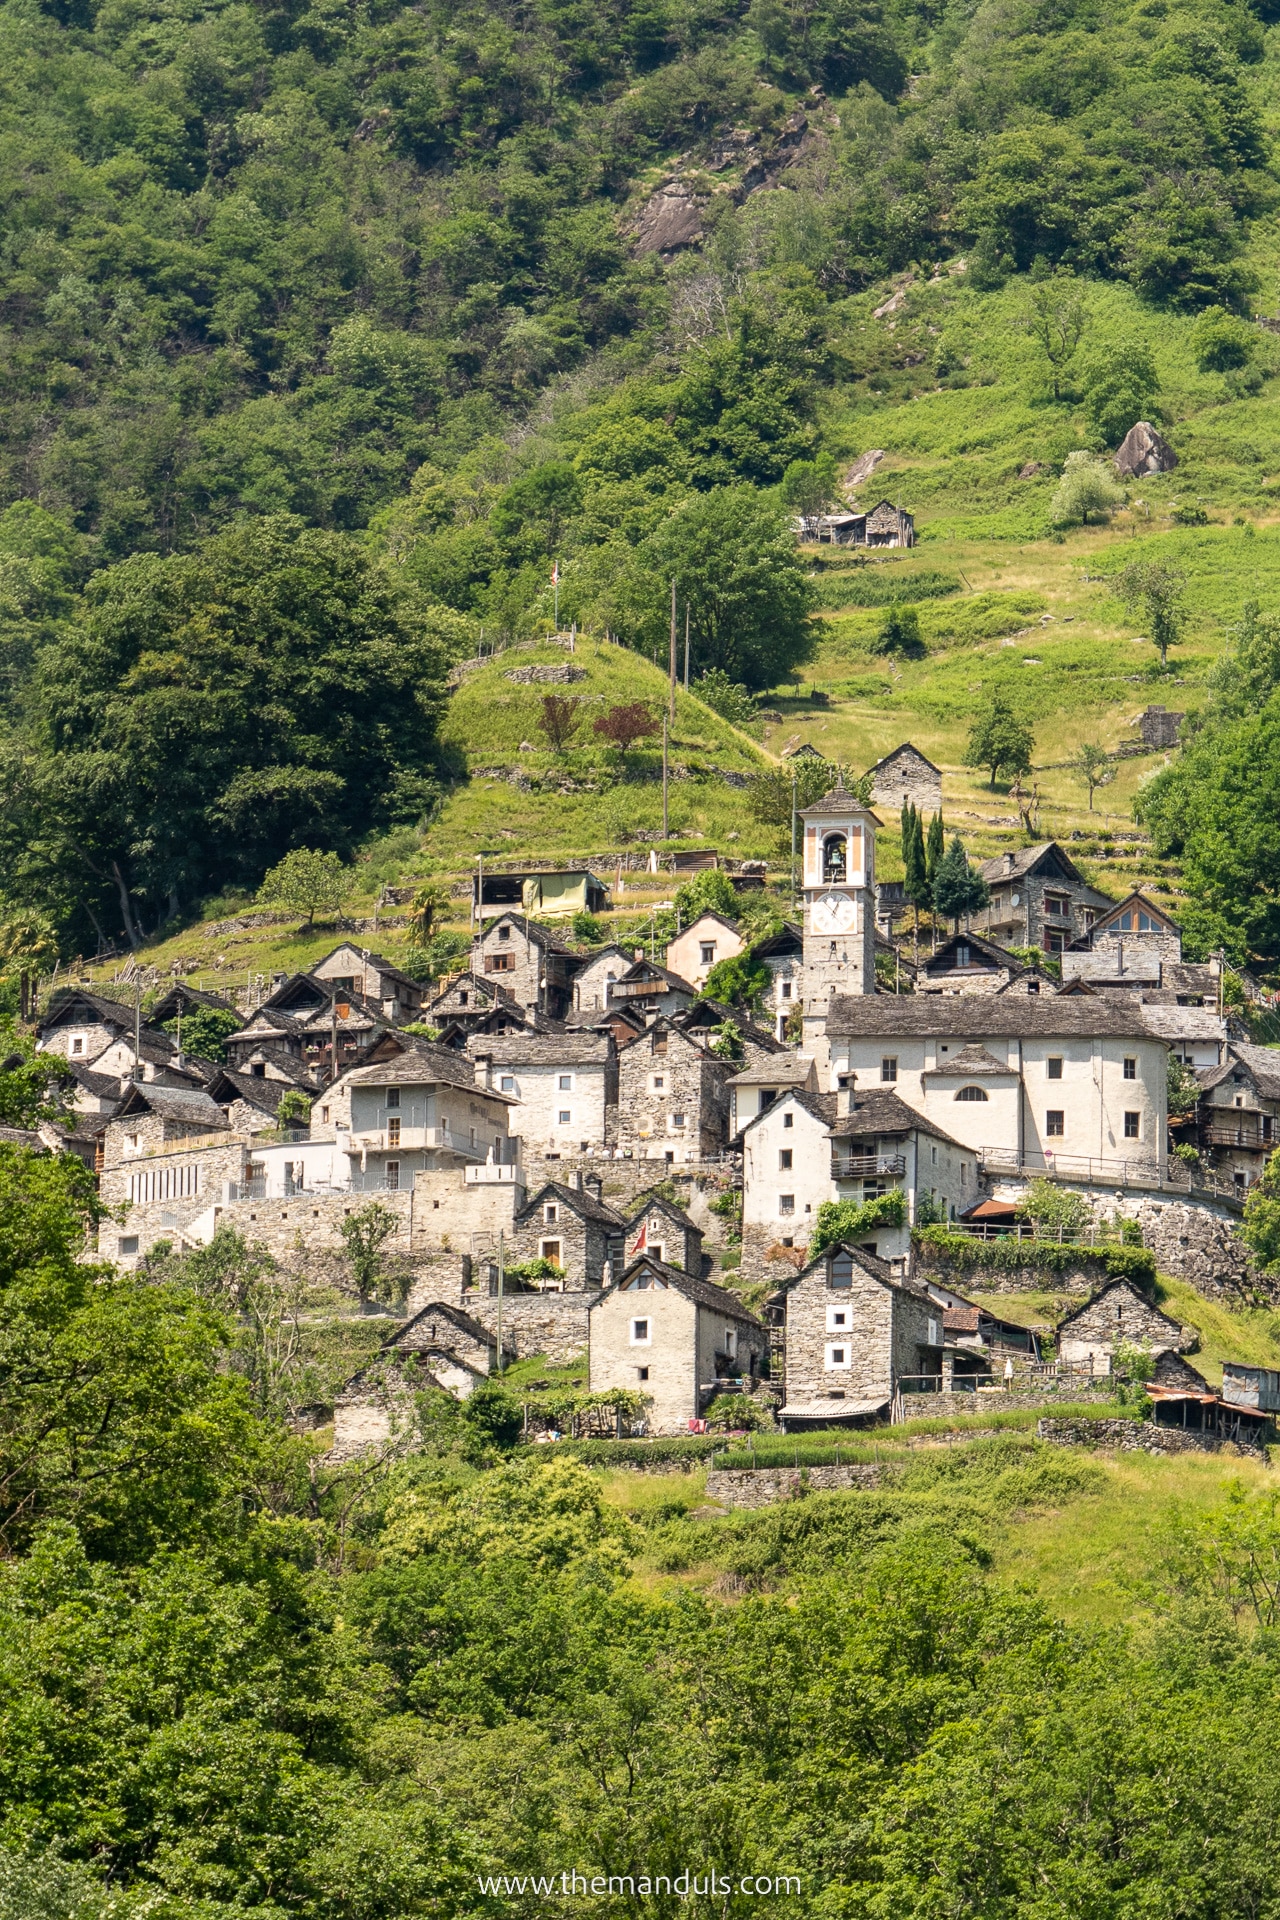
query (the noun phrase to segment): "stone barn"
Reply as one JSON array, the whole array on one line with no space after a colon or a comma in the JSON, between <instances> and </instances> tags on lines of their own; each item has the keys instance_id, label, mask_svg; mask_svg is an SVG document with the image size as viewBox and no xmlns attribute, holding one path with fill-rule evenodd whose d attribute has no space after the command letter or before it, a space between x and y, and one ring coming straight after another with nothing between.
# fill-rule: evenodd
<instances>
[{"instance_id":1,"label":"stone barn","mask_svg":"<svg viewBox=\"0 0 1280 1920\"><path fill-rule=\"evenodd\" d=\"M1066 1316L1057 1329L1058 1360L1076 1366L1092 1366L1095 1372L1109 1374L1114 1350L1122 1344L1147 1348L1157 1355L1167 1352L1182 1353L1193 1350L1198 1342L1195 1330L1173 1321L1127 1281L1116 1280L1100 1289L1087 1303Z\"/></svg>"},{"instance_id":2,"label":"stone barn","mask_svg":"<svg viewBox=\"0 0 1280 1920\"><path fill-rule=\"evenodd\" d=\"M909 801L923 814L940 813L942 806L942 773L918 748L908 742L900 745L871 768L873 805L900 813L905 801Z\"/></svg>"}]
</instances>

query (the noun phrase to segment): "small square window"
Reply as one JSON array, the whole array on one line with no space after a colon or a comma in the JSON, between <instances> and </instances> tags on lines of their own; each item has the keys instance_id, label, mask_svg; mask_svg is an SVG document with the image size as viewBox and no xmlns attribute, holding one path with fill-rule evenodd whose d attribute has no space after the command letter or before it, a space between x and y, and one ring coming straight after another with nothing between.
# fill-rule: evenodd
<instances>
[{"instance_id":1,"label":"small square window","mask_svg":"<svg viewBox=\"0 0 1280 1920\"><path fill-rule=\"evenodd\" d=\"M558 1205L551 1203L545 1205L544 1214L544 1218L547 1223L553 1223L557 1221L558 1217Z\"/></svg>"},{"instance_id":2,"label":"small square window","mask_svg":"<svg viewBox=\"0 0 1280 1920\"><path fill-rule=\"evenodd\" d=\"M1137 1079L1137 1064L1136 1057L1125 1055L1123 1063L1123 1079L1133 1081Z\"/></svg>"},{"instance_id":3,"label":"small square window","mask_svg":"<svg viewBox=\"0 0 1280 1920\"><path fill-rule=\"evenodd\" d=\"M400 1091L398 1087L392 1087L387 1089L386 1096L386 1104L387 1108L392 1110L400 1108Z\"/></svg>"},{"instance_id":4,"label":"small square window","mask_svg":"<svg viewBox=\"0 0 1280 1920\"><path fill-rule=\"evenodd\" d=\"M660 1091L664 1089L665 1085L665 1080L663 1075L654 1075L652 1081L653 1091Z\"/></svg>"},{"instance_id":5,"label":"small square window","mask_svg":"<svg viewBox=\"0 0 1280 1920\"><path fill-rule=\"evenodd\" d=\"M120 1237L118 1243L118 1252L122 1255L137 1254L139 1247L139 1240L137 1235Z\"/></svg>"},{"instance_id":6,"label":"small square window","mask_svg":"<svg viewBox=\"0 0 1280 1920\"><path fill-rule=\"evenodd\" d=\"M649 1378L649 1368L646 1366L637 1368L637 1379L642 1382L647 1382Z\"/></svg>"},{"instance_id":7,"label":"small square window","mask_svg":"<svg viewBox=\"0 0 1280 1920\"><path fill-rule=\"evenodd\" d=\"M513 1075L502 1075L500 1082L500 1090L506 1092L515 1092L515 1080Z\"/></svg>"},{"instance_id":8,"label":"small square window","mask_svg":"<svg viewBox=\"0 0 1280 1920\"><path fill-rule=\"evenodd\" d=\"M1124 1115L1124 1138L1136 1140L1140 1138L1140 1114L1135 1111L1126 1111Z\"/></svg>"},{"instance_id":9,"label":"small square window","mask_svg":"<svg viewBox=\"0 0 1280 1920\"><path fill-rule=\"evenodd\" d=\"M504 941L509 940L511 932L510 925L502 924L498 930L498 939Z\"/></svg>"},{"instance_id":10,"label":"small square window","mask_svg":"<svg viewBox=\"0 0 1280 1920\"><path fill-rule=\"evenodd\" d=\"M784 1114L782 1122L784 1129L792 1129L794 1122L792 1113L788 1112Z\"/></svg>"},{"instance_id":11,"label":"small square window","mask_svg":"<svg viewBox=\"0 0 1280 1920\"><path fill-rule=\"evenodd\" d=\"M636 1319L631 1322L631 1344L648 1344L650 1340L650 1323L647 1319Z\"/></svg>"},{"instance_id":12,"label":"small square window","mask_svg":"<svg viewBox=\"0 0 1280 1920\"><path fill-rule=\"evenodd\" d=\"M714 943L702 943L700 947L700 963L708 966L714 963L716 950Z\"/></svg>"},{"instance_id":13,"label":"small square window","mask_svg":"<svg viewBox=\"0 0 1280 1920\"><path fill-rule=\"evenodd\" d=\"M1051 1080L1061 1080L1063 1076L1063 1061L1061 1057L1050 1057L1047 1061L1047 1077Z\"/></svg>"},{"instance_id":14,"label":"small square window","mask_svg":"<svg viewBox=\"0 0 1280 1920\"><path fill-rule=\"evenodd\" d=\"M567 1074L559 1076L558 1085L559 1090L571 1090L572 1086L572 1076Z\"/></svg>"},{"instance_id":15,"label":"small square window","mask_svg":"<svg viewBox=\"0 0 1280 1920\"><path fill-rule=\"evenodd\" d=\"M684 1129L686 1122L686 1117L684 1112L674 1112L671 1117L671 1122L673 1127L679 1129Z\"/></svg>"},{"instance_id":16,"label":"small square window","mask_svg":"<svg viewBox=\"0 0 1280 1920\"><path fill-rule=\"evenodd\" d=\"M898 1076L898 1061L896 1056L887 1056L881 1059L881 1083L895 1083Z\"/></svg>"},{"instance_id":17,"label":"small square window","mask_svg":"<svg viewBox=\"0 0 1280 1920\"><path fill-rule=\"evenodd\" d=\"M1063 1110L1048 1110L1046 1114L1046 1133L1048 1137L1065 1137L1065 1116Z\"/></svg>"},{"instance_id":18,"label":"small square window","mask_svg":"<svg viewBox=\"0 0 1280 1920\"><path fill-rule=\"evenodd\" d=\"M559 1110L558 1115L558 1124L562 1126L566 1126L571 1124L571 1110Z\"/></svg>"},{"instance_id":19,"label":"small square window","mask_svg":"<svg viewBox=\"0 0 1280 1920\"><path fill-rule=\"evenodd\" d=\"M84 1042L83 1037L78 1036L72 1040L71 1051L73 1055L82 1055L84 1051Z\"/></svg>"},{"instance_id":20,"label":"small square window","mask_svg":"<svg viewBox=\"0 0 1280 1920\"><path fill-rule=\"evenodd\" d=\"M779 1170L791 1170L793 1163L793 1150L789 1149L785 1149L779 1151Z\"/></svg>"},{"instance_id":21,"label":"small square window","mask_svg":"<svg viewBox=\"0 0 1280 1920\"><path fill-rule=\"evenodd\" d=\"M781 1217L794 1215L795 1209L795 1194L780 1194L779 1198L778 1211Z\"/></svg>"}]
</instances>

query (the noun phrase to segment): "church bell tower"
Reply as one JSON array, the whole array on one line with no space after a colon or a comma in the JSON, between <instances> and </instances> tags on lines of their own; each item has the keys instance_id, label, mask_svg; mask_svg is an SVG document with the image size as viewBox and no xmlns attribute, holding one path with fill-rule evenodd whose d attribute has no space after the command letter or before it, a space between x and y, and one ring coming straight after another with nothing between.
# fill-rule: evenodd
<instances>
[{"instance_id":1,"label":"church bell tower","mask_svg":"<svg viewBox=\"0 0 1280 1920\"><path fill-rule=\"evenodd\" d=\"M840 782L820 802L799 812L803 827L803 995L804 1051L825 1056L825 1022L830 999L835 995L861 995L875 992L874 952L875 948L874 876L876 816Z\"/></svg>"}]
</instances>

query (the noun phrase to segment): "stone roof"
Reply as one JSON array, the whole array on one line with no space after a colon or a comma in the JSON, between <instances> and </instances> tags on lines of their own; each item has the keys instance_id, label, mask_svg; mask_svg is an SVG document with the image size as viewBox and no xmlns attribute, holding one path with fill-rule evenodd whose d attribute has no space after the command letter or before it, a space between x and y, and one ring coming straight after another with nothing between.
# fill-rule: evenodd
<instances>
[{"instance_id":1,"label":"stone roof","mask_svg":"<svg viewBox=\"0 0 1280 1920\"><path fill-rule=\"evenodd\" d=\"M351 1085L427 1085L437 1081L511 1104L511 1096L477 1086L474 1069L466 1058L453 1050L426 1042L392 1060L351 1070L345 1077Z\"/></svg>"},{"instance_id":2,"label":"stone roof","mask_svg":"<svg viewBox=\"0 0 1280 1920\"><path fill-rule=\"evenodd\" d=\"M273 1116L277 1115L281 1101L286 1093L297 1090L287 1082L269 1079L264 1076L238 1073L226 1068L220 1068L208 1089L211 1098L220 1104L229 1104L235 1100L242 1100Z\"/></svg>"},{"instance_id":3,"label":"stone roof","mask_svg":"<svg viewBox=\"0 0 1280 1920\"><path fill-rule=\"evenodd\" d=\"M1219 1065L1201 1070L1197 1077L1207 1090L1229 1078L1233 1071L1243 1067L1252 1078L1259 1093L1265 1098L1280 1099L1280 1050L1231 1040L1227 1046L1227 1057Z\"/></svg>"},{"instance_id":4,"label":"stone roof","mask_svg":"<svg viewBox=\"0 0 1280 1920\"><path fill-rule=\"evenodd\" d=\"M96 1073L74 1061L67 1061L66 1065L73 1080L87 1092L98 1098L118 1098L121 1090L121 1082L117 1076Z\"/></svg>"},{"instance_id":5,"label":"stone roof","mask_svg":"<svg viewBox=\"0 0 1280 1920\"><path fill-rule=\"evenodd\" d=\"M507 1035L476 1034L469 1037L466 1050L475 1058L489 1060L496 1066L558 1066L605 1064L612 1059L614 1052L611 1036L596 1034L589 1030L567 1028L550 1034L526 1033Z\"/></svg>"},{"instance_id":6,"label":"stone roof","mask_svg":"<svg viewBox=\"0 0 1280 1920\"><path fill-rule=\"evenodd\" d=\"M998 1060L980 1043L972 1043L964 1047L944 1063L925 1070L924 1077L961 1075L966 1077L983 1076L999 1076L1016 1078L1018 1070Z\"/></svg>"},{"instance_id":7,"label":"stone roof","mask_svg":"<svg viewBox=\"0 0 1280 1920\"><path fill-rule=\"evenodd\" d=\"M851 1256L855 1264L860 1266L867 1275L887 1287L903 1293L928 1305L941 1315L937 1304L925 1288L912 1281L899 1277L889 1263L862 1247L849 1243L838 1243L826 1248L797 1273L783 1280L776 1290L775 1297L788 1293L802 1280L826 1263L833 1254L840 1252Z\"/></svg>"},{"instance_id":8,"label":"stone roof","mask_svg":"<svg viewBox=\"0 0 1280 1920\"><path fill-rule=\"evenodd\" d=\"M550 951L564 954L576 959L581 957L578 952L544 925L517 911L495 909L484 927L480 938L484 938L494 925L504 921L518 928L529 941Z\"/></svg>"},{"instance_id":9,"label":"stone roof","mask_svg":"<svg viewBox=\"0 0 1280 1920\"><path fill-rule=\"evenodd\" d=\"M890 766L904 755L910 755L927 767L941 778L941 769L936 766L911 742L904 742L874 764L868 771L873 774Z\"/></svg>"},{"instance_id":10,"label":"stone roof","mask_svg":"<svg viewBox=\"0 0 1280 1920\"><path fill-rule=\"evenodd\" d=\"M828 1035L840 1037L934 1037L969 1039L1051 1037L1152 1037L1141 1007L1131 997L1003 996L875 995L833 997L826 1024Z\"/></svg>"},{"instance_id":11,"label":"stone roof","mask_svg":"<svg viewBox=\"0 0 1280 1920\"><path fill-rule=\"evenodd\" d=\"M697 990L689 981L654 960L646 958L634 962L619 978L615 985L634 984L652 978L658 991L664 987L668 990L696 996Z\"/></svg>"},{"instance_id":12,"label":"stone roof","mask_svg":"<svg viewBox=\"0 0 1280 1920\"><path fill-rule=\"evenodd\" d=\"M1076 1320L1091 1310L1096 1304L1118 1288L1122 1289L1141 1304L1149 1313L1154 1314L1168 1326L1181 1336L1184 1330L1180 1324L1162 1311L1138 1289L1125 1279L1113 1279L1095 1290L1084 1303L1066 1314L1058 1323L1059 1335Z\"/></svg>"},{"instance_id":13,"label":"stone roof","mask_svg":"<svg viewBox=\"0 0 1280 1920\"><path fill-rule=\"evenodd\" d=\"M77 1006L83 1002L97 1018L97 1024L117 1024L124 1028L132 1028L134 1021L134 1008L127 1003L80 988L72 988L55 998L40 1024L38 1031L42 1033L73 1015Z\"/></svg>"},{"instance_id":14,"label":"stone roof","mask_svg":"<svg viewBox=\"0 0 1280 1920\"><path fill-rule=\"evenodd\" d=\"M993 885L1001 881L1025 878L1044 866L1057 867L1064 877L1082 885L1088 885L1070 858L1056 841L1050 841L1000 854L980 863L978 869L984 879ZM1106 898L1099 890L1090 888L1101 898Z\"/></svg>"},{"instance_id":15,"label":"stone roof","mask_svg":"<svg viewBox=\"0 0 1280 1920\"><path fill-rule=\"evenodd\" d=\"M868 1417L881 1411L890 1404L890 1397L886 1395L880 1398L869 1400L852 1400L828 1396L801 1403L788 1403L778 1410L777 1417L783 1419L838 1420L842 1418Z\"/></svg>"},{"instance_id":16,"label":"stone roof","mask_svg":"<svg viewBox=\"0 0 1280 1920\"><path fill-rule=\"evenodd\" d=\"M198 1127L204 1131L225 1131L230 1126L226 1115L204 1090L165 1087L152 1083L133 1082L126 1090L114 1118L121 1119L132 1113L150 1110L162 1119L173 1120Z\"/></svg>"},{"instance_id":17,"label":"stone roof","mask_svg":"<svg viewBox=\"0 0 1280 1920\"><path fill-rule=\"evenodd\" d=\"M638 1224L643 1216L656 1209L664 1213L684 1230L691 1230L702 1238L702 1230L696 1227L686 1209L654 1189L650 1189L638 1195L632 1202L630 1210L624 1218L628 1230Z\"/></svg>"},{"instance_id":18,"label":"stone roof","mask_svg":"<svg viewBox=\"0 0 1280 1920\"><path fill-rule=\"evenodd\" d=\"M418 1311L383 1344L383 1352L418 1350L427 1344L444 1344L423 1331L423 1322L433 1325L442 1322L449 1328L485 1346L494 1345L492 1335L477 1321L457 1307L438 1301L429 1303Z\"/></svg>"},{"instance_id":19,"label":"stone roof","mask_svg":"<svg viewBox=\"0 0 1280 1920\"><path fill-rule=\"evenodd\" d=\"M847 790L840 774L834 787L810 806L799 810L799 817L806 820L811 816L837 815L844 814L870 819L877 825L881 824L868 806L855 795Z\"/></svg>"},{"instance_id":20,"label":"stone roof","mask_svg":"<svg viewBox=\"0 0 1280 1920\"><path fill-rule=\"evenodd\" d=\"M936 965L943 972L958 971L955 967L945 968L940 965L949 953L959 946L966 946L976 955L991 962L994 967L1007 968L1014 972L1025 971L1023 962L1001 946L973 933L962 933L949 936L927 960L922 961L919 972L930 978Z\"/></svg>"},{"instance_id":21,"label":"stone roof","mask_svg":"<svg viewBox=\"0 0 1280 1920\"><path fill-rule=\"evenodd\" d=\"M804 1086L812 1074L813 1063L810 1057L788 1054L746 1069L729 1080L727 1085L744 1087L782 1085L790 1083Z\"/></svg>"},{"instance_id":22,"label":"stone roof","mask_svg":"<svg viewBox=\"0 0 1280 1920\"><path fill-rule=\"evenodd\" d=\"M615 1229L622 1229L625 1224L624 1216L585 1188L579 1189L557 1181L548 1181L533 1194L515 1216L518 1221L525 1221L552 1195L581 1217Z\"/></svg>"},{"instance_id":23,"label":"stone roof","mask_svg":"<svg viewBox=\"0 0 1280 1920\"><path fill-rule=\"evenodd\" d=\"M911 1107L891 1090L871 1089L865 1092L855 1091L853 1111L835 1120L832 1131L834 1137L858 1137L872 1133L885 1136L918 1131L963 1151L971 1151L935 1123Z\"/></svg>"},{"instance_id":24,"label":"stone roof","mask_svg":"<svg viewBox=\"0 0 1280 1920\"><path fill-rule=\"evenodd\" d=\"M696 1303L727 1317L760 1329L765 1325L736 1295L713 1283L690 1275L647 1254L641 1252L629 1262L620 1278L590 1302L588 1310L592 1311L603 1301L626 1289L629 1279L642 1267L649 1267L670 1287Z\"/></svg>"},{"instance_id":25,"label":"stone roof","mask_svg":"<svg viewBox=\"0 0 1280 1920\"><path fill-rule=\"evenodd\" d=\"M1227 1021L1213 1009L1177 1005L1151 1005L1144 998L1140 1005L1148 1026L1157 1037L1169 1040L1205 1040L1220 1041L1226 1037Z\"/></svg>"}]
</instances>

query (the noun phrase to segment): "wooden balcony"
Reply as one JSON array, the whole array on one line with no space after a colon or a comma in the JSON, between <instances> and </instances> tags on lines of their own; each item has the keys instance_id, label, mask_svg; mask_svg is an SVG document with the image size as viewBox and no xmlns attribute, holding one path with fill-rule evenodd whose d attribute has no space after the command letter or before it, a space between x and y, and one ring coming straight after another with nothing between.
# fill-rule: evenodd
<instances>
[{"instance_id":1,"label":"wooden balcony","mask_svg":"<svg viewBox=\"0 0 1280 1920\"><path fill-rule=\"evenodd\" d=\"M842 1153L836 1148L832 1148L831 1177L836 1180L857 1178L900 1177L906 1172L906 1161L903 1155L886 1156L872 1154Z\"/></svg>"}]
</instances>

